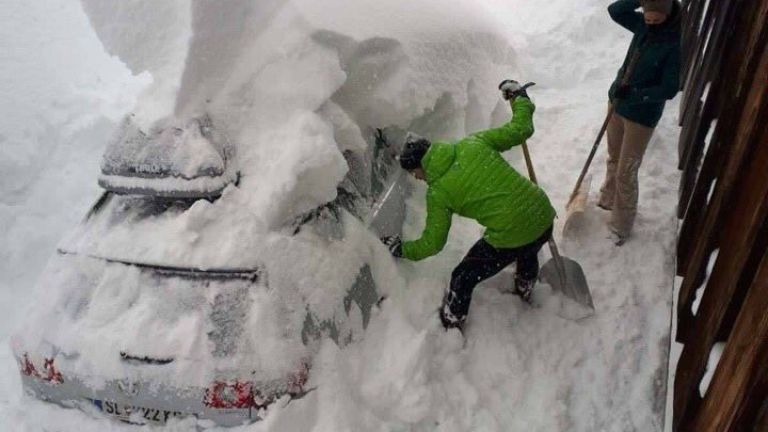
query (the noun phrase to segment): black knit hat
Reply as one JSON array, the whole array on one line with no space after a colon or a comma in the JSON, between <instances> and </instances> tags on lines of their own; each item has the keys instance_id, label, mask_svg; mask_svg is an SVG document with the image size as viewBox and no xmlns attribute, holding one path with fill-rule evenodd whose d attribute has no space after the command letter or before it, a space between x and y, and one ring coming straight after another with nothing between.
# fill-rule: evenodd
<instances>
[{"instance_id":1,"label":"black knit hat","mask_svg":"<svg viewBox=\"0 0 768 432\"><path fill-rule=\"evenodd\" d=\"M668 15L672 12L673 6L673 0L642 0L641 5L645 12L659 12Z\"/></svg>"},{"instance_id":2,"label":"black knit hat","mask_svg":"<svg viewBox=\"0 0 768 432\"><path fill-rule=\"evenodd\" d=\"M431 145L430 141L417 135L409 133L405 140L405 143L402 151L399 157L401 167L406 170L411 171L421 167L421 162Z\"/></svg>"}]
</instances>

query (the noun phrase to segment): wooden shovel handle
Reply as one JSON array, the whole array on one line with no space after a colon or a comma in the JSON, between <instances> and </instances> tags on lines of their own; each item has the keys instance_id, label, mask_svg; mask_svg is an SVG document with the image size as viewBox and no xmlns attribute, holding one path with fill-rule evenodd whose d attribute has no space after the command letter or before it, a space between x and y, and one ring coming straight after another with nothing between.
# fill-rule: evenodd
<instances>
[{"instance_id":1,"label":"wooden shovel handle","mask_svg":"<svg viewBox=\"0 0 768 432\"><path fill-rule=\"evenodd\" d=\"M548 241L550 252L554 261L561 287L565 287L567 283L567 276L564 264L553 235ZM522 147L526 164L530 179L534 184L538 184L530 153L526 142L524 140ZM512 106L512 102L510 102L510 106Z\"/></svg>"},{"instance_id":2,"label":"wooden shovel handle","mask_svg":"<svg viewBox=\"0 0 768 432\"><path fill-rule=\"evenodd\" d=\"M571 194L567 205L569 206L576 196L589 169L608 126L615 111L615 105L611 104L603 124L598 134L591 150L588 158L582 170L574 188Z\"/></svg>"},{"instance_id":3,"label":"wooden shovel handle","mask_svg":"<svg viewBox=\"0 0 768 432\"><path fill-rule=\"evenodd\" d=\"M529 150L526 142L525 141L522 143L522 147L526 164L530 179L534 184L538 184L535 172ZM527 83L525 88L529 87L535 83ZM513 108L513 102L514 101L510 100L510 107Z\"/></svg>"},{"instance_id":4,"label":"wooden shovel handle","mask_svg":"<svg viewBox=\"0 0 768 432\"><path fill-rule=\"evenodd\" d=\"M571 206L570 205L576 196L587 173L594 158L600 143L616 110L616 108L620 101L615 100L610 106L603 124L593 145L592 149L573 190L569 198L567 206ZM620 84L624 85L628 84L640 57L640 49L636 48L633 53L621 79Z\"/></svg>"},{"instance_id":5,"label":"wooden shovel handle","mask_svg":"<svg viewBox=\"0 0 768 432\"><path fill-rule=\"evenodd\" d=\"M529 151L528 147L526 142L523 142L522 145L524 155L526 164L528 171L530 180L535 184L538 184L536 176Z\"/></svg>"}]
</instances>

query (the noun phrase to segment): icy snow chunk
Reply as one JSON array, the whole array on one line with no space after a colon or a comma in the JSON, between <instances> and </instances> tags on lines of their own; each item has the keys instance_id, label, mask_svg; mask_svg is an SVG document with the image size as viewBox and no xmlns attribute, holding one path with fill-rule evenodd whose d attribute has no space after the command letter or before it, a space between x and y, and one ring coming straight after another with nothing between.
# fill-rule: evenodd
<instances>
[{"instance_id":1,"label":"icy snow chunk","mask_svg":"<svg viewBox=\"0 0 768 432\"><path fill-rule=\"evenodd\" d=\"M345 152L345 151L364 152L367 146L362 134L360 127L355 123L343 109L333 102L329 100L318 110L318 114L329 121L334 126L334 135L340 151Z\"/></svg>"},{"instance_id":2,"label":"icy snow chunk","mask_svg":"<svg viewBox=\"0 0 768 432\"><path fill-rule=\"evenodd\" d=\"M251 51L251 45L262 37L262 33L268 30L287 0L230 0L225 3L207 0L190 0L191 12L191 36L188 42L189 46L177 98L175 112L185 114L197 110L209 100L215 100L230 81L238 81L242 69L246 69L249 75L262 68L264 63L259 64L260 55L267 54L263 51L255 54ZM286 34L293 31L289 25L281 28L281 33ZM274 44L284 50L282 39ZM270 84L279 84L281 80L274 80Z\"/></svg>"},{"instance_id":3,"label":"icy snow chunk","mask_svg":"<svg viewBox=\"0 0 768 432\"><path fill-rule=\"evenodd\" d=\"M298 215L316 208L335 199L338 185L346 175L348 169L346 161L338 149L331 126L314 113L304 112L287 121L283 127L268 132L259 137L259 146L250 149L249 159L244 161L244 170L243 188L249 189L252 196L250 207L254 214L261 214L269 226L279 226Z\"/></svg>"}]
</instances>

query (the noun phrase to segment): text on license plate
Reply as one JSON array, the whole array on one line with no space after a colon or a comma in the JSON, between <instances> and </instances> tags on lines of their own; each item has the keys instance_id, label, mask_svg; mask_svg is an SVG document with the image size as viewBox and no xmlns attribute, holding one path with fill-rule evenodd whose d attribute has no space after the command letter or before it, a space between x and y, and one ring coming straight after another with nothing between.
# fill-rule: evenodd
<instances>
[{"instance_id":1,"label":"text on license plate","mask_svg":"<svg viewBox=\"0 0 768 432\"><path fill-rule=\"evenodd\" d=\"M162 425L172 418L185 416L185 414L181 412L151 408L125 405L109 401L93 400L93 403L103 412L109 416L124 421L134 423L149 423Z\"/></svg>"}]
</instances>

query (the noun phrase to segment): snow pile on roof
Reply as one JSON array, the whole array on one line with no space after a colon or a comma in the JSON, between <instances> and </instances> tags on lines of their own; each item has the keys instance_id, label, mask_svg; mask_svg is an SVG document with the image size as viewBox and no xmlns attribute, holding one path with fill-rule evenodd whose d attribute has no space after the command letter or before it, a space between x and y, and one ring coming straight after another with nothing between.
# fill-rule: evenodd
<instances>
[{"instance_id":1,"label":"snow pile on roof","mask_svg":"<svg viewBox=\"0 0 768 432\"><path fill-rule=\"evenodd\" d=\"M413 20L378 27L377 36L359 40L342 32L368 36L348 27L349 19L326 23L314 5L273 2L256 7L245 1L238 13L203 2L193 1L190 43L178 93L174 115L207 113L216 127L235 144L242 183L213 204L195 204L188 214L140 221L141 226L107 224L100 230L70 236L79 244L66 247L88 254L129 260L141 258L150 262L207 267L256 265L260 241L266 232L282 227L300 215L335 199L337 186L349 169L341 151L363 152L366 145L362 135L377 127L396 126L436 138L454 138L490 124L491 111L499 102L495 89L497 81L515 68L513 51L502 37L491 32L495 25L488 17L458 5L452 9L429 7L434 13L427 26L411 26ZM142 40L134 35L120 39L122 32L105 34L105 44L148 68L163 62L138 49ZM133 14L121 8L121 19L136 21L135 32L147 11L139 1ZM113 29L100 21L112 17L98 12L90 17L100 34ZM450 18L459 13L471 18L457 29ZM413 5L389 4L403 13L410 12ZM137 157L144 158L148 150L144 146ZM155 55L162 56L168 50L160 48ZM158 163L165 166L168 153ZM184 165L172 169L183 172ZM201 77L197 84L192 77Z\"/></svg>"}]
</instances>

